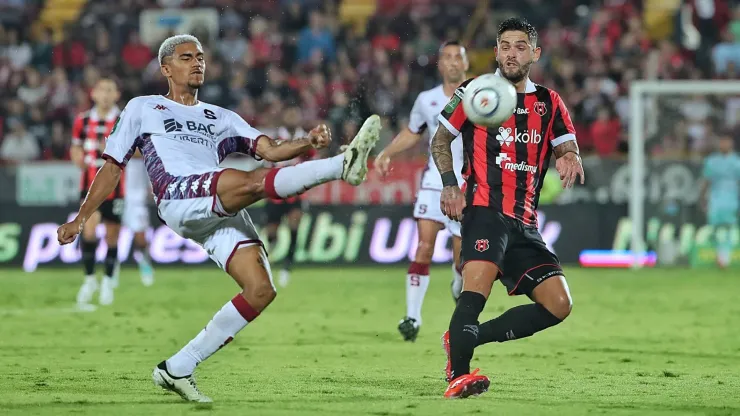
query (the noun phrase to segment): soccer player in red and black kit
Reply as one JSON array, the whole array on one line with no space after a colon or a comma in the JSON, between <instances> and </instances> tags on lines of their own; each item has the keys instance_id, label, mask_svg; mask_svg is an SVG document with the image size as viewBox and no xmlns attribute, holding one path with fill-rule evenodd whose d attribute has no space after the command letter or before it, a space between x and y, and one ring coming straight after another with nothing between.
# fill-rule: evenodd
<instances>
[{"instance_id":1,"label":"soccer player in red and black kit","mask_svg":"<svg viewBox=\"0 0 740 416\"><path fill-rule=\"evenodd\" d=\"M95 308L90 302L95 292L99 289L99 304L108 305L112 303L118 264L118 250L117 246L124 203L124 184L122 180L100 207L99 211L90 217L84 226L81 242L82 260L86 278L77 295L77 306L88 311ZM105 141L117 121L120 111L116 104L120 97L119 89L112 79L102 78L95 85L91 94L94 104L93 108L78 115L74 122L71 155L73 162L83 170L81 181L81 199L85 198L99 169L103 164L102 153L105 147ZM108 248L105 259L105 276L99 285L95 274L96 250L98 243L96 229L101 220L106 229L105 239Z\"/></svg>"},{"instance_id":2,"label":"soccer player in red and black kit","mask_svg":"<svg viewBox=\"0 0 740 416\"><path fill-rule=\"evenodd\" d=\"M443 340L447 356L447 379L449 384L444 397L461 398L486 392L490 383L488 377L470 371L470 363L475 347L492 342L503 342L523 338L562 322L570 314L572 301L558 258L546 246L538 232L536 210L545 175L552 155L556 157L556 168L565 187L570 187L579 176L582 184L584 177L573 125L563 101L555 91L533 83L528 76L531 65L539 59L541 51L537 44L537 31L525 19L511 18L502 22L498 30L496 56L499 69L496 73L508 80L517 88L518 104L513 116L497 128L486 128L469 122L460 103L465 87L471 80L464 82L440 115L440 125L432 142L432 153L444 184L440 204L443 212L453 219L462 220L462 239L463 289ZM488 322L479 323L478 319L490 294L494 281L500 278L510 295L527 295L534 303L514 307ZM466 196L460 190L453 168L450 143L462 133L468 178Z\"/></svg>"},{"instance_id":3,"label":"soccer player in red and black kit","mask_svg":"<svg viewBox=\"0 0 740 416\"><path fill-rule=\"evenodd\" d=\"M290 230L290 240L288 252L283 260L278 278L278 284L283 288L289 283L291 270L296 250L298 229L303 212L308 208L302 194L284 199L268 198L265 210L267 215L266 231L271 250L274 249L277 239L277 231L284 218ZM295 102L286 108L283 115L283 126L277 129L276 138L281 141L287 141L295 139L300 139L306 136L307 132L300 127L303 121L300 107ZM278 168L293 165L312 158L317 153L312 149L302 155L286 162L271 163L271 166Z\"/></svg>"}]
</instances>

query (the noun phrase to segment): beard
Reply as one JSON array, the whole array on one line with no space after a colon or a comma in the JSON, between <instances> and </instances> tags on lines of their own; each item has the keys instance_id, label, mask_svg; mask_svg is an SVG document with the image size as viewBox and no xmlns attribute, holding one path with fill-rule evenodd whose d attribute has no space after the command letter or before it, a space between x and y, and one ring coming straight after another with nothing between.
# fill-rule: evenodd
<instances>
[{"instance_id":1,"label":"beard","mask_svg":"<svg viewBox=\"0 0 740 416\"><path fill-rule=\"evenodd\" d=\"M528 75L533 61L524 64L520 64L516 69L507 69L505 65L500 62L498 62L501 74L508 80L512 83L515 84L525 79Z\"/></svg>"}]
</instances>

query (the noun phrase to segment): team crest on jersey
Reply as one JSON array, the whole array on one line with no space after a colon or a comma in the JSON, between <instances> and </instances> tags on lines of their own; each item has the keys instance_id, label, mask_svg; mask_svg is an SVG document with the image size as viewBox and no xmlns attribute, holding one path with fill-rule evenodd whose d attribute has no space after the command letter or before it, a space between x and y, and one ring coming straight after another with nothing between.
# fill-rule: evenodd
<instances>
[{"instance_id":1,"label":"team crest on jersey","mask_svg":"<svg viewBox=\"0 0 740 416\"><path fill-rule=\"evenodd\" d=\"M489 249L489 240L487 239L479 239L475 241L475 243L474 247L476 251L483 252Z\"/></svg>"},{"instance_id":2,"label":"team crest on jersey","mask_svg":"<svg viewBox=\"0 0 740 416\"><path fill-rule=\"evenodd\" d=\"M547 112L547 108L544 102L543 102L538 101L534 103L533 108L534 112L541 116L544 116Z\"/></svg>"}]
</instances>

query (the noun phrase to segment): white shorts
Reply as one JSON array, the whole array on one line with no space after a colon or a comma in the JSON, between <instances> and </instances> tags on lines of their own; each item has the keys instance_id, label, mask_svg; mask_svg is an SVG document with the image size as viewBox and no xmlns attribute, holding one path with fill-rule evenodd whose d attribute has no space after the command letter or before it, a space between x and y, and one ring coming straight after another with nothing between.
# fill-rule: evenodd
<instances>
[{"instance_id":1,"label":"white shorts","mask_svg":"<svg viewBox=\"0 0 740 416\"><path fill-rule=\"evenodd\" d=\"M256 229L247 211L243 209L233 216L225 216L216 212L220 204L214 196L186 199L162 199L158 207L158 213L161 219L175 232L182 237L190 239L202 246L209 255L224 271L228 271L228 265L237 249L253 245L263 246ZM272 280L266 254L263 247L263 260Z\"/></svg>"},{"instance_id":2,"label":"white shorts","mask_svg":"<svg viewBox=\"0 0 740 416\"><path fill-rule=\"evenodd\" d=\"M413 216L417 219L424 219L434 221L439 223L451 233L454 237L461 237L461 226L460 222L452 220L444 215L441 210L440 203L441 192L436 190L424 189L420 189L417 194Z\"/></svg>"},{"instance_id":3,"label":"white shorts","mask_svg":"<svg viewBox=\"0 0 740 416\"><path fill-rule=\"evenodd\" d=\"M144 232L150 227L150 221L149 210L146 201L133 201L130 199L125 199L125 206L122 220L124 225L135 233Z\"/></svg>"}]
</instances>

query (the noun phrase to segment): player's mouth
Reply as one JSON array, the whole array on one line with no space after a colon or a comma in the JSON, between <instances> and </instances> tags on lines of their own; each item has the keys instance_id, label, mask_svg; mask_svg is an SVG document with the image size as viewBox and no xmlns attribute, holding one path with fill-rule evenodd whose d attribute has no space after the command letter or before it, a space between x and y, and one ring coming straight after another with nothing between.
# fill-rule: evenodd
<instances>
[{"instance_id":1,"label":"player's mouth","mask_svg":"<svg viewBox=\"0 0 740 416\"><path fill-rule=\"evenodd\" d=\"M203 75L203 71L199 69L197 70L195 70L190 73L192 74L199 75Z\"/></svg>"},{"instance_id":2,"label":"player's mouth","mask_svg":"<svg viewBox=\"0 0 740 416\"><path fill-rule=\"evenodd\" d=\"M520 66L515 62L510 61L505 64L506 68L517 68Z\"/></svg>"}]
</instances>

